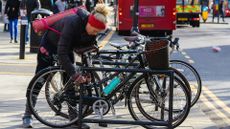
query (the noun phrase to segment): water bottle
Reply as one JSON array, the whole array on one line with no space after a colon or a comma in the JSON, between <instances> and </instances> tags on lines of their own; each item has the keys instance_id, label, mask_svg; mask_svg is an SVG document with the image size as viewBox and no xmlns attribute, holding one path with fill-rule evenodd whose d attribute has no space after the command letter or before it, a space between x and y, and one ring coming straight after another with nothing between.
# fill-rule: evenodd
<instances>
[{"instance_id":1,"label":"water bottle","mask_svg":"<svg viewBox=\"0 0 230 129\"><path fill-rule=\"evenodd\" d=\"M116 88L121 81L122 80L118 77L114 77L116 78L113 78L107 86L103 89L103 93L106 95L107 95L112 92L112 90Z\"/></svg>"}]
</instances>

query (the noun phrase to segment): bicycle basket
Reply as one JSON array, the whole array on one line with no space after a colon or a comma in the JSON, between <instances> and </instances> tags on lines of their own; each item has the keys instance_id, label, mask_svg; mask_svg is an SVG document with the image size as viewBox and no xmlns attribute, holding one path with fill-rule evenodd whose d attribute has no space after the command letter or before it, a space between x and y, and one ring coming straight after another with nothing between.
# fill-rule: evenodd
<instances>
[{"instance_id":1,"label":"bicycle basket","mask_svg":"<svg viewBox=\"0 0 230 129\"><path fill-rule=\"evenodd\" d=\"M147 62L149 66L149 68L154 69L168 69L169 67L169 59L168 44L169 44L167 40L163 40L159 39L160 40L154 40L151 42L146 43L145 50L145 55Z\"/></svg>"}]
</instances>

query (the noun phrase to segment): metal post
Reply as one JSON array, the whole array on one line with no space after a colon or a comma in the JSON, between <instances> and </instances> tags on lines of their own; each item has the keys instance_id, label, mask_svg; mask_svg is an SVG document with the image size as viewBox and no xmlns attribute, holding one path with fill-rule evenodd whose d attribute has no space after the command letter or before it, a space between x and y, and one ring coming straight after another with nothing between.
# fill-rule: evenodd
<instances>
[{"instance_id":1,"label":"metal post","mask_svg":"<svg viewBox=\"0 0 230 129\"><path fill-rule=\"evenodd\" d=\"M26 16L27 12L26 9L20 9L21 23L20 38L20 48L19 59L24 59L25 57L25 47L26 33L26 28L28 24L28 20Z\"/></svg>"},{"instance_id":2,"label":"metal post","mask_svg":"<svg viewBox=\"0 0 230 129\"><path fill-rule=\"evenodd\" d=\"M174 73L172 70L170 73L170 83L169 87L170 85L169 91L170 89L169 94L169 110L168 123L169 121L168 126L169 129L173 129L172 122L173 124L173 90L174 86L173 88L174 82Z\"/></svg>"},{"instance_id":3,"label":"metal post","mask_svg":"<svg viewBox=\"0 0 230 129\"><path fill-rule=\"evenodd\" d=\"M80 84L80 93L79 106L79 111L78 120L79 118L78 123L78 129L82 129L82 125L83 113L83 92L84 88L83 84Z\"/></svg>"},{"instance_id":4,"label":"metal post","mask_svg":"<svg viewBox=\"0 0 230 129\"><path fill-rule=\"evenodd\" d=\"M24 59L25 57L25 47L26 33L25 35L26 31L26 25L21 24L20 37L20 50L19 59Z\"/></svg>"},{"instance_id":5,"label":"metal post","mask_svg":"<svg viewBox=\"0 0 230 129\"><path fill-rule=\"evenodd\" d=\"M132 33L134 31L139 33L138 23L139 9L139 0L134 0L134 4L133 15L133 25L131 31Z\"/></svg>"},{"instance_id":6,"label":"metal post","mask_svg":"<svg viewBox=\"0 0 230 129\"><path fill-rule=\"evenodd\" d=\"M218 22L219 24L220 14L220 8L219 4L220 6L220 2L219 0L217 4L218 8L217 12L218 16Z\"/></svg>"}]
</instances>

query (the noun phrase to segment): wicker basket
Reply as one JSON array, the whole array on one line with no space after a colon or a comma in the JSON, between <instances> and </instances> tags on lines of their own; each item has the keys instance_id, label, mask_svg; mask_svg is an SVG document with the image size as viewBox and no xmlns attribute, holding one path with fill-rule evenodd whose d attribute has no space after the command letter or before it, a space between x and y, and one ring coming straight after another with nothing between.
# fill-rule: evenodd
<instances>
[{"instance_id":1,"label":"wicker basket","mask_svg":"<svg viewBox=\"0 0 230 129\"><path fill-rule=\"evenodd\" d=\"M149 68L154 69L168 69L169 67L169 59L168 44L169 44L167 40L154 40L154 41L147 43L145 47L145 54L146 58Z\"/></svg>"}]
</instances>

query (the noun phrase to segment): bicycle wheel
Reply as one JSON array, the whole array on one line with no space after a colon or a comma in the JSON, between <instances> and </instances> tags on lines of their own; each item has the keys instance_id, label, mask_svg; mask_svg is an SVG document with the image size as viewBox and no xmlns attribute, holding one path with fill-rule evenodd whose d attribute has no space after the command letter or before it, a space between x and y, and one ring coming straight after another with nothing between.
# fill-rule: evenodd
<instances>
[{"instance_id":1,"label":"bicycle wheel","mask_svg":"<svg viewBox=\"0 0 230 129\"><path fill-rule=\"evenodd\" d=\"M199 74L193 66L186 62L179 60L170 60L170 66L176 69L185 76L186 79L188 80L190 88L191 88L191 106L193 106L198 100L200 96L202 89L202 82Z\"/></svg>"},{"instance_id":2,"label":"bicycle wheel","mask_svg":"<svg viewBox=\"0 0 230 129\"><path fill-rule=\"evenodd\" d=\"M160 82L159 83L166 86L165 89L166 92L162 92L163 90L162 88L157 86L156 82L151 79L152 77L156 75L150 75L148 76L148 80L149 86L146 85L145 76L146 75L143 75L139 77L133 82L133 84L128 93L128 105L129 111L133 118L133 119L137 120L158 121L168 121L168 117L169 109L168 111L169 99L169 79L168 77L164 78L160 77ZM173 87L174 88L173 97L173 127L176 127L180 125L186 118L190 110L190 106L191 102L190 97L190 93L188 89L184 83L178 78L175 76ZM158 128L162 129L167 127L153 126L146 125L145 128ZM150 92L150 90L153 90L153 93Z\"/></svg>"},{"instance_id":3,"label":"bicycle wheel","mask_svg":"<svg viewBox=\"0 0 230 129\"><path fill-rule=\"evenodd\" d=\"M63 76L60 76L60 74L54 76L50 75L48 79L47 77L47 80L45 92L47 101L51 108L55 111L57 115L61 115L62 117L69 118L68 114L63 114L65 113L60 112L61 105L57 103L58 101L56 97L58 92L59 91L63 88L64 88L64 84L65 84L68 78L67 79L67 74L66 76L64 72ZM91 76L91 82L101 81L99 75L94 71L90 71L92 72L88 72ZM90 115L92 113L92 109L90 106L86 112L85 112L84 116ZM82 63L76 62L75 64L78 66L82 66ZM97 96L96 93L95 94L93 90L90 92L92 96L93 95ZM55 77L54 80L53 82L53 77ZM56 79L57 77L61 79ZM59 81L58 83L56 82ZM55 94L56 96L54 96Z\"/></svg>"},{"instance_id":4,"label":"bicycle wheel","mask_svg":"<svg viewBox=\"0 0 230 129\"><path fill-rule=\"evenodd\" d=\"M69 118L68 114L65 113L61 111L62 107L62 106L58 98L58 92L62 89L64 88L64 83L65 85L64 79L66 75L56 74L52 75L51 73L47 78L47 80L45 86L45 95L47 102L52 110L57 114L55 115L59 115L63 117L68 119Z\"/></svg>"},{"instance_id":5,"label":"bicycle wheel","mask_svg":"<svg viewBox=\"0 0 230 129\"><path fill-rule=\"evenodd\" d=\"M77 91L77 90L79 86L76 86L71 83L68 82L69 78L66 74L64 70L57 66L53 67L50 67L39 72L31 81L29 85L29 89L27 99L30 110L37 120L46 125L51 127L60 128L70 126L70 125L75 123L78 119L78 112L79 106L78 102L79 98L79 91ZM83 115L88 110L89 106L85 105L83 105ZM84 95L91 96L91 90L86 90L85 92L84 90ZM64 87L68 86L67 90L63 90L63 85ZM67 78L65 79L67 80L63 80L63 77Z\"/></svg>"}]
</instances>

